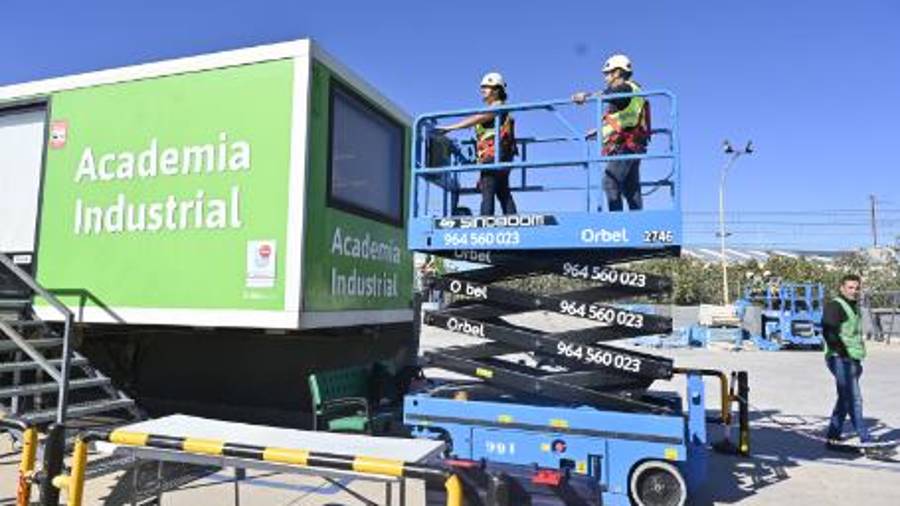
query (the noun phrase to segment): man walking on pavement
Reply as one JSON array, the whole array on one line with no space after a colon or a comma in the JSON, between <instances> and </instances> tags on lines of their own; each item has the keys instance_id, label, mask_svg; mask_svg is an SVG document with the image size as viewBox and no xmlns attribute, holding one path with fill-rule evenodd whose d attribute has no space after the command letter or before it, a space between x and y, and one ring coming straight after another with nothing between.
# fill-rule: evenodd
<instances>
[{"instance_id":1,"label":"man walking on pavement","mask_svg":"<svg viewBox=\"0 0 900 506\"><path fill-rule=\"evenodd\" d=\"M649 102L643 97L635 96L606 101L607 109L603 116L602 131L603 155L608 156L645 153L651 135ZM630 210L642 210L642 200L639 171L640 167L640 159L611 160L607 164L603 179L603 189L606 194L609 211L623 211L623 196L627 201ZM620 93L640 93L641 89L639 85L632 81L632 64L629 58L622 54L616 54L609 57L602 68L607 87L604 91L591 94L584 92L575 93L571 99L577 104L583 104L589 97ZM597 135L594 130L587 136Z\"/></svg>"},{"instance_id":2,"label":"man walking on pavement","mask_svg":"<svg viewBox=\"0 0 900 506\"><path fill-rule=\"evenodd\" d=\"M839 295L825 305L823 313L822 324L825 341L826 363L835 379L837 398L831 417L827 433L827 447L833 448L839 445L844 422L848 414L852 424L858 435L861 444L869 443L871 439L863 420L862 399L859 383L859 379L862 373L862 362L866 355L866 350L861 328L861 319L858 304L861 282L859 276L850 274L843 277L839 289Z\"/></svg>"}]
</instances>

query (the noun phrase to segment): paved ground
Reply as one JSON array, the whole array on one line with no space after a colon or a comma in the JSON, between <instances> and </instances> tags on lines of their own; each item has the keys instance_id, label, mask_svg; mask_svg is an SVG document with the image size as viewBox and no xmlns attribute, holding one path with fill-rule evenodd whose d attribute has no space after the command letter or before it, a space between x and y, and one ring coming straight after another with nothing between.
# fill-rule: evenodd
<instances>
[{"instance_id":1,"label":"paved ground","mask_svg":"<svg viewBox=\"0 0 900 506\"><path fill-rule=\"evenodd\" d=\"M701 492L693 498L692 504L790 505L900 505L900 462L885 462L825 450L820 438L834 399L833 385L820 352L786 352L730 351L720 348L707 350L663 349L646 351L672 356L679 366L749 371L751 385L753 458L745 459L714 455L711 462L709 479ZM890 439L900 438L900 345L886 346L872 343L862 380L867 420L877 436ZM241 486L242 504L263 505L355 505L364 503L320 478L253 473ZM226 470L208 476L164 497L163 505L233 505L234 491L231 472ZM87 504L127 504L128 477L121 481L122 473L89 482ZM16 454L9 454L9 441L3 441L0 453L0 497L0 504L8 504L15 491ZM462 343L462 338L432 329L423 337L422 347L429 349ZM377 504L384 504L385 487L380 484L355 482L351 489ZM410 483L407 493L410 506L423 503L421 483ZM541 315L522 317L530 322L555 327L572 324ZM717 388L708 388L707 406L713 410L718 406ZM684 384L677 380L667 384L656 384L654 388L680 391Z\"/></svg>"}]
</instances>

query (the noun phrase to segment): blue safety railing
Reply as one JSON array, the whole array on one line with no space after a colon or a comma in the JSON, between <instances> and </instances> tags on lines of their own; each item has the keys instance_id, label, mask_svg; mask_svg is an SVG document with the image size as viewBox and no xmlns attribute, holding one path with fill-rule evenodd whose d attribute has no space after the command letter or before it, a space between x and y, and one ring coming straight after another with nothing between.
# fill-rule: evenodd
<instances>
[{"instance_id":1,"label":"blue safety railing","mask_svg":"<svg viewBox=\"0 0 900 506\"><path fill-rule=\"evenodd\" d=\"M642 229L635 232L664 232L667 241L648 241L652 246L680 244L681 226L680 157L678 137L677 99L671 92L663 90L636 93L614 94L588 99L583 106L564 100L504 105L496 107L437 112L419 116L413 125L412 162L410 193L410 248L424 250L473 245L445 242L433 236L440 233L439 220L472 214L458 205L462 196L480 193L474 184L466 184L467 176L483 171L512 170L511 189L514 194L543 194L563 191L581 193L578 197L566 196L565 203L576 208L564 212L544 202L539 209L519 204L519 215L551 212L557 227L552 230L554 237L563 237L567 224L574 228L594 225L601 222L614 226L621 222ZM602 155L602 136L586 138L587 126L600 133L606 102L636 96L646 97L654 111L665 110L664 116L654 112L653 123L660 122L664 125L651 131L651 149L641 154ZM628 211L612 220L612 214L603 212L602 181L604 165L610 161L631 159L663 162L663 173L640 181L645 196L667 188L669 199L663 209ZM499 113L494 116L495 133L500 131L501 112L512 113L516 119L517 155L512 161L500 161L501 149L495 149L494 163L480 164L475 161L473 140L460 140L434 131L441 121L468 116L486 112ZM527 248L578 247L581 241L571 239L537 241L537 233L529 233L535 237L526 244L509 245ZM567 173L568 186L537 184L535 174L546 174L553 170ZM547 136L528 135L529 122L538 113L548 118L539 118L542 127L552 126L562 130ZM568 116L572 113L590 116L580 129ZM641 170L649 174L646 163Z\"/></svg>"}]
</instances>

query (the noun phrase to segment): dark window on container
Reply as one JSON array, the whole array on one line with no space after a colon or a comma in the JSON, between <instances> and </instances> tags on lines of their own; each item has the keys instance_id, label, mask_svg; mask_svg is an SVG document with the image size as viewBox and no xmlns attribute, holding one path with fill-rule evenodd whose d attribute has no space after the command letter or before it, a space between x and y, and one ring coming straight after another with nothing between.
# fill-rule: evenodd
<instances>
[{"instance_id":1,"label":"dark window on container","mask_svg":"<svg viewBox=\"0 0 900 506\"><path fill-rule=\"evenodd\" d=\"M403 221L403 165L404 133L403 126L333 79L330 86L330 140L328 166L328 206L400 226Z\"/></svg>"}]
</instances>

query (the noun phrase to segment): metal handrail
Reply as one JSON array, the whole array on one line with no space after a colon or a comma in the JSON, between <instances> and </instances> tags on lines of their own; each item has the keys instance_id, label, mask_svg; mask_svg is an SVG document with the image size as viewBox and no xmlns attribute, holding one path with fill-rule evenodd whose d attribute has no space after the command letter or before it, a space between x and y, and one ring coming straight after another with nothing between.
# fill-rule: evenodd
<instances>
[{"instance_id":1,"label":"metal handrail","mask_svg":"<svg viewBox=\"0 0 900 506\"><path fill-rule=\"evenodd\" d=\"M58 296L70 297L77 296L79 301L78 306L78 317L75 321L80 322L84 322L84 312L88 302L92 302L95 307L101 310L117 323L122 324L128 323L122 317L90 291L82 288L55 288L48 291Z\"/></svg>"},{"instance_id":2,"label":"metal handrail","mask_svg":"<svg viewBox=\"0 0 900 506\"><path fill-rule=\"evenodd\" d=\"M653 128L650 135L661 135L667 138L666 149L661 153L601 155L603 141L600 135L588 139L580 133L557 110L563 106L574 107L572 100L556 100L433 112L418 116L413 123L412 159L410 205L413 217L421 215L420 183L424 181L432 183L474 171L496 171L522 169L523 174L528 169L545 169L563 167L579 167L587 169L594 165L617 160L672 160L672 171L661 180L654 182L653 187L669 186L674 207L679 209L681 193L677 191L673 182L680 180L680 168L677 123L677 101L675 95L666 90L650 90L634 93L617 93L588 98L585 102L596 104L596 129L599 133L602 128L605 102L632 97L666 97L669 104L669 126L662 128ZM426 139L437 120L489 112L494 114L494 127L498 130L501 112L544 111L552 112L567 132L558 137L517 139L518 144L543 144L551 142L571 142L570 146L583 147L584 157L542 161L529 160L524 156L519 160L500 162L500 149L495 150L494 163L478 164L457 152L453 153L450 164L439 167L427 167ZM587 193L587 208L591 209L591 171L587 171L584 189ZM444 206L446 211L448 194L451 190L444 184ZM429 201L429 185L425 184L424 193L425 202Z\"/></svg>"},{"instance_id":3,"label":"metal handrail","mask_svg":"<svg viewBox=\"0 0 900 506\"><path fill-rule=\"evenodd\" d=\"M39 285L34 278L15 264L7 255L0 253L0 263L31 290L42 298L63 315L64 319L62 362L60 371L54 367L16 331L7 325L1 325L0 329L46 372L47 372L58 385L57 411L56 422L61 424L65 422L68 405L69 381L72 354L71 343L72 327L74 316L67 306L54 295Z\"/></svg>"}]
</instances>

